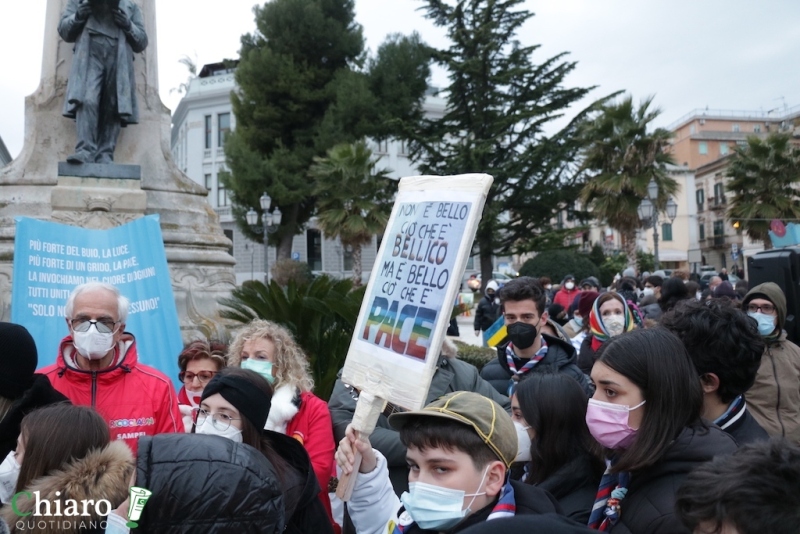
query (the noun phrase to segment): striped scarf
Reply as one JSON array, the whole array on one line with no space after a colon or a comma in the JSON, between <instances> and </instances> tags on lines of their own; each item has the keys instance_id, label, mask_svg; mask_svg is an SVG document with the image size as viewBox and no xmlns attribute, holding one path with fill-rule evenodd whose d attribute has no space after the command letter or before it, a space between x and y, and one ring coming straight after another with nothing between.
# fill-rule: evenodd
<instances>
[{"instance_id":1,"label":"striped scarf","mask_svg":"<svg viewBox=\"0 0 800 534\"><path fill-rule=\"evenodd\" d=\"M501 518L514 517L516 513L515 493L510 481L510 476L501 491L498 502L493 508L490 514L486 519L487 521ZM410 531L415 522L407 525L403 525L395 524L391 534L403 534Z\"/></svg>"},{"instance_id":2,"label":"striped scarf","mask_svg":"<svg viewBox=\"0 0 800 534\"><path fill-rule=\"evenodd\" d=\"M612 473L613 460L606 460L606 470L602 477L588 523L589 528L604 532L608 531L619 521L621 514L621 501L625 498L630 481L630 474L626 472Z\"/></svg>"},{"instance_id":3,"label":"striped scarf","mask_svg":"<svg viewBox=\"0 0 800 534\"><path fill-rule=\"evenodd\" d=\"M513 343L509 343L505 348L508 366L513 375L509 383L507 395L511 396L517 383L522 376L528 372L547 355L548 350L548 346L544 338L540 336L541 342L541 347L528 362L526 362L518 371L515 361L516 356L513 347Z\"/></svg>"},{"instance_id":4,"label":"striped scarf","mask_svg":"<svg viewBox=\"0 0 800 534\"><path fill-rule=\"evenodd\" d=\"M592 349L597 350L602 343L608 341L611 337L602 319L599 302L600 298L597 298L594 302L591 310L589 314L589 325L592 336ZM623 304L624 314L624 321L623 332L628 332L634 329L637 324L631 309L622 296L616 293L610 293Z\"/></svg>"},{"instance_id":5,"label":"striped scarf","mask_svg":"<svg viewBox=\"0 0 800 534\"><path fill-rule=\"evenodd\" d=\"M731 403L724 413L712 422L722 429L726 429L744 416L746 409L746 404L743 395L738 395Z\"/></svg>"}]
</instances>

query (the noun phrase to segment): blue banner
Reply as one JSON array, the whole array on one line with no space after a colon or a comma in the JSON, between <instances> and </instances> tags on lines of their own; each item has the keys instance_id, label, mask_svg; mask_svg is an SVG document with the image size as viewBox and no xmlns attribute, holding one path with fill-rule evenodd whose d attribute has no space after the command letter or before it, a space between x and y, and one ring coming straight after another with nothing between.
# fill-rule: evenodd
<instances>
[{"instance_id":1,"label":"blue banner","mask_svg":"<svg viewBox=\"0 0 800 534\"><path fill-rule=\"evenodd\" d=\"M160 370L177 384L177 358L183 347L178 318L158 215L149 215L122 226L107 230L92 230L22 217L16 218L16 230L11 311L12 322L25 326L34 338L39 356L39 368L55 363L60 340L69 333L65 320L64 308L69 295L76 286L89 281L107 282L115 286L131 301L125 330L136 336L139 361Z\"/></svg>"}]
</instances>

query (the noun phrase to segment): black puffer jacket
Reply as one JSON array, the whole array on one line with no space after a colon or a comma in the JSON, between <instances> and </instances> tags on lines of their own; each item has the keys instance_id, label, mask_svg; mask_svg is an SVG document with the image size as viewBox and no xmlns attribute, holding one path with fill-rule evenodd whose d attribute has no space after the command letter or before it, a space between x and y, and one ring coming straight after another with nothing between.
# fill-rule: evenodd
<instances>
[{"instance_id":1,"label":"black puffer jacket","mask_svg":"<svg viewBox=\"0 0 800 534\"><path fill-rule=\"evenodd\" d=\"M494 297L484 296L479 302L475 311L474 328L476 330L486 331L496 322L499 315L500 305Z\"/></svg>"},{"instance_id":2,"label":"black puffer jacket","mask_svg":"<svg viewBox=\"0 0 800 534\"><path fill-rule=\"evenodd\" d=\"M281 533L284 529L284 496L273 466L262 453L254 448L219 436L191 434L161 434L156 436L139 438L136 484L153 492L145 507L136 532L156 533L193 534L198 532L226 534L231 532L254 533Z\"/></svg>"},{"instance_id":3,"label":"black puffer jacket","mask_svg":"<svg viewBox=\"0 0 800 534\"><path fill-rule=\"evenodd\" d=\"M704 427L699 425L693 428L685 428L665 453L663 459L648 468L632 473L627 495L621 504L621 516L619 522L610 530L615 534L670 534L689 533L677 517L674 509L676 493L690 471L718 455L728 455L736 451L737 447L734 439L717 427Z\"/></svg>"},{"instance_id":4,"label":"black puffer jacket","mask_svg":"<svg viewBox=\"0 0 800 534\"><path fill-rule=\"evenodd\" d=\"M563 373L575 379L589 396L593 394L594 390L585 374L577 366L576 352L573 346L569 343L545 334L541 334L548 345L547 355L530 372ZM497 348L498 355L497 359L491 361L482 368L480 376L487 381L499 392L504 395L507 393L512 372L509 368L506 356L506 345L502 345Z\"/></svg>"},{"instance_id":5,"label":"black puffer jacket","mask_svg":"<svg viewBox=\"0 0 800 534\"><path fill-rule=\"evenodd\" d=\"M603 466L601 462L593 458L588 453L577 456L535 487L548 491L557 500L563 511L564 515L582 524L587 524L601 478L603 470Z\"/></svg>"}]
</instances>

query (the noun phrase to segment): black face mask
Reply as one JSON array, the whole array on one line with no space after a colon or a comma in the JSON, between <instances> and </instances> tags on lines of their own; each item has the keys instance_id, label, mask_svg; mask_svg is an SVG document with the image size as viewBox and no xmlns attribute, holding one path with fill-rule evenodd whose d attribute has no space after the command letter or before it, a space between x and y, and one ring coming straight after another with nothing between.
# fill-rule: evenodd
<instances>
[{"instance_id":1,"label":"black face mask","mask_svg":"<svg viewBox=\"0 0 800 534\"><path fill-rule=\"evenodd\" d=\"M535 342L538 333L536 327L533 325L521 322L516 322L507 326L507 333L510 340L516 348L522 349L526 349L532 346Z\"/></svg>"}]
</instances>

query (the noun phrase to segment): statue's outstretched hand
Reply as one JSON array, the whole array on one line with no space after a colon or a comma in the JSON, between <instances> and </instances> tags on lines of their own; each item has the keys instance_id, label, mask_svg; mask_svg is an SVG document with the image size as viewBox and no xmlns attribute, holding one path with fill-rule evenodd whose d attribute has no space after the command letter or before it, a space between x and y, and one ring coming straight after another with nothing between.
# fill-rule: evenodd
<instances>
[{"instance_id":1,"label":"statue's outstretched hand","mask_svg":"<svg viewBox=\"0 0 800 534\"><path fill-rule=\"evenodd\" d=\"M89 17L91 13L91 7L88 0L82 0L79 4L76 11L75 16L76 21L81 22L85 22Z\"/></svg>"},{"instance_id":2,"label":"statue's outstretched hand","mask_svg":"<svg viewBox=\"0 0 800 534\"><path fill-rule=\"evenodd\" d=\"M129 17L126 12L121 9L116 9L113 14L115 22L122 30L126 31L130 30L131 26L131 21Z\"/></svg>"}]
</instances>

